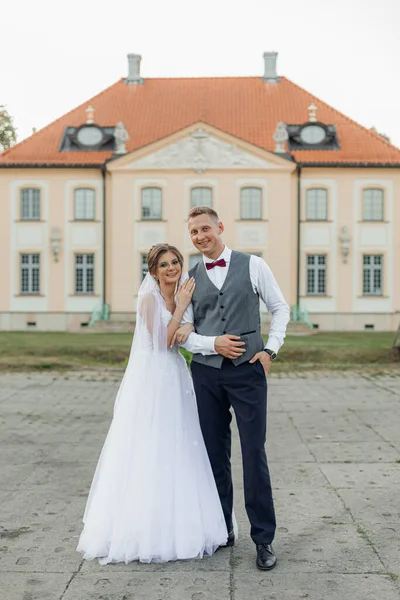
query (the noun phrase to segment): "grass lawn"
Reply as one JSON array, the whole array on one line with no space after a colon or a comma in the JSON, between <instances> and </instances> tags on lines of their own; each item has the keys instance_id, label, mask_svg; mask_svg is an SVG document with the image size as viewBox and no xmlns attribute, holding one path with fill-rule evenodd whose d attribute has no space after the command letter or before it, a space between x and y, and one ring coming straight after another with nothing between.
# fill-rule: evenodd
<instances>
[{"instance_id":1,"label":"grass lawn","mask_svg":"<svg viewBox=\"0 0 400 600\"><path fill-rule=\"evenodd\" d=\"M125 368L133 334L121 333L99 333L93 334L81 333L77 334L53 332L0 332L0 371L33 370L60 370L93 367L100 368L113 367ZM364 366L379 368L396 367L400 370L400 351L390 348L395 334L389 333L370 332L350 333L321 333L308 336L288 336L276 362L273 367L276 372L321 368L336 369L349 369ZM189 354L184 352L186 359L190 360Z\"/></svg>"}]
</instances>

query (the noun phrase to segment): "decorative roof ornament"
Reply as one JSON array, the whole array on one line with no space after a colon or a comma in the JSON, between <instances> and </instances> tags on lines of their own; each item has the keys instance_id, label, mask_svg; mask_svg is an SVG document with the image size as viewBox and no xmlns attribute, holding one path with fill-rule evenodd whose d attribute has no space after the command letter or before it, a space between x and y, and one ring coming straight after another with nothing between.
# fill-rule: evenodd
<instances>
[{"instance_id":1,"label":"decorative roof ornament","mask_svg":"<svg viewBox=\"0 0 400 600\"><path fill-rule=\"evenodd\" d=\"M378 131L374 126L370 128L370 131L379 137L383 139L389 143L391 143L391 141L390 137L383 133L378 132Z\"/></svg>"},{"instance_id":2,"label":"decorative roof ornament","mask_svg":"<svg viewBox=\"0 0 400 600\"><path fill-rule=\"evenodd\" d=\"M286 126L286 124L282 122L278 122L272 139L276 142L275 151L277 153L286 153L285 144L289 138Z\"/></svg>"},{"instance_id":3,"label":"decorative roof ornament","mask_svg":"<svg viewBox=\"0 0 400 600\"><path fill-rule=\"evenodd\" d=\"M129 141L130 137L126 129L124 124L120 120L117 124L114 131L115 146L115 154L121 155L127 153L126 146L126 142Z\"/></svg>"},{"instance_id":4,"label":"decorative roof ornament","mask_svg":"<svg viewBox=\"0 0 400 600\"><path fill-rule=\"evenodd\" d=\"M316 112L318 109L318 107L313 103L308 107L309 115L309 122L317 122L317 119Z\"/></svg>"},{"instance_id":5,"label":"decorative roof ornament","mask_svg":"<svg viewBox=\"0 0 400 600\"><path fill-rule=\"evenodd\" d=\"M85 110L86 116L87 114L86 124L94 124L94 109L90 104Z\"/></svg>"}]
</instances>

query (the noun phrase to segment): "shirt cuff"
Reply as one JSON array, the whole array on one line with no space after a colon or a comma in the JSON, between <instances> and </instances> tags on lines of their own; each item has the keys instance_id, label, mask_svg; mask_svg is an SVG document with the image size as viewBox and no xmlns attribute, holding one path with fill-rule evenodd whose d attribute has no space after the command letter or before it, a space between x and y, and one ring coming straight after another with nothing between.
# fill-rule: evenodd
<instances>
[{"instance_id":1,"label":"shirt cuff","mask_svg":"<svg viewBox=\"0 0 400 600\"><path fill-rule=\"evenodd\" d=\"M277 354L278 354L280 347L279 341L272 337L269 337L267 342L265 346L265 348L273 351Z\"/></svg>"},{"instance_id":2,"label":"shirt cuff","mask_svg":"<svg viewBox=\"0 0 400 600\"><path fill-rule=\"evenodd\" d=\"M210 337L208 336L204 336L204 349L210 352L210 354L218 354L215 349L215 340L217 336Z\"/></svg>"}]
</instances>

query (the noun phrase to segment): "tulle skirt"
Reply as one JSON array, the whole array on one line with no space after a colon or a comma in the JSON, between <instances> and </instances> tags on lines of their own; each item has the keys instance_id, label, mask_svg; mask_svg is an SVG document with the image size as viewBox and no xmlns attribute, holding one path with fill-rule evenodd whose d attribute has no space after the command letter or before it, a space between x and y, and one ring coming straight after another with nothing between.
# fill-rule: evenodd
<instances>
[{"instance_id":1,"label":"tulle skirt","mask_svg":"<svg viewBox=\"0 0 400 600\"><path fill-rule=\"evenodd\" d=\"M140 561L145 562L161 562L182 559L198 558L211 554L227 540L227 530L215 483L200 428L193 385L184 360L176 350L165 352L161 363L152 366L152 373L149 381L149 357L144 354L139 362L128 367L118 394L112 423L100 456L90 491L83 520L84 526L77 549L87 559L98 558L100 563Z\"/></svg>"}]
</instances>

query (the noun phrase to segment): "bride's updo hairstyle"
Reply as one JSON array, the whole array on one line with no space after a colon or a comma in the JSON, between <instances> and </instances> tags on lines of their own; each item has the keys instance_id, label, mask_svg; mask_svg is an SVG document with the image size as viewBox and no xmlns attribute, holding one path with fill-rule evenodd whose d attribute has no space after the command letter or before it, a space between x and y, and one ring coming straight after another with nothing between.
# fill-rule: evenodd
<instances>
[{"instance_id":1,"label":"bride's updo hairstyle","mask_svg":"<svg viewBox=\"0 0 400 600\"><path fill-rule=\"evenodd\" d=\"M170 252L174 254L177 258L182 269L184 261L183 256L177 248L166 243L160 243L162 244L157 244L151 247L147 257L148 270L153 277L155 277L160 257L166 252Z\"/></svg>"}]
</instances>

